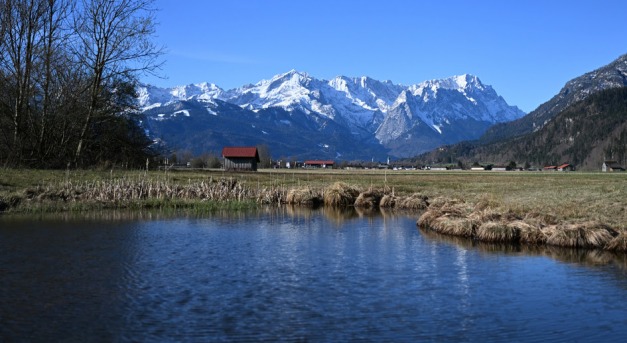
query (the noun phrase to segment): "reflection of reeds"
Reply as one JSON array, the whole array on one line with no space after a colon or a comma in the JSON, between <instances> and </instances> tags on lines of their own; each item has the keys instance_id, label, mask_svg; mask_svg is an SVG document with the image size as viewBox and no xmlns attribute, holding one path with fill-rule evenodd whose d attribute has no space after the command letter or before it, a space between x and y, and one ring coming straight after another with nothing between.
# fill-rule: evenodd
<instances>
[{"instance_id":1,"label":"reflection of reeds","mask_svg":"<svg viewBox=\"0 0 627 343\"><path fill-rule=\"evenodd\" d=\"M372 217L379 216L381 213L379 208L365 207L358 207L357 205L354 209L356 213L359 217Z\"/></svg>"},{"instance_id":2,"label":"reflection of reeds","mask_svg":"<svg viewBox=\"0 0 627 343\"><path fill-rule=\"evenodd\" d=\"M340 224L347 220L358 218L359 216L354 207L324 207L323 210L324 216L331 221L335 222L336 224Z\"/></svg>"},{"instance_id":3,"label":"reflection of reeds","mask_svg":"<svg viewBox=\"0 0 627 343\"><path fill-rule=\"evenodd\" d=\"M627 254L595 249L576 249L556 246L544 245L532 245L505 243L483 242L458 236L448 235L436 232L430 229L426 229L420 228L421 234L428 239L456 245L465 249L472 249L477 250L483 253L516 254L520 253L533 256L544 256L568 263L576 263L584 265L593 266L611 264L615 265L622 270L627 271Z\"/></svg>"}]
</instances>

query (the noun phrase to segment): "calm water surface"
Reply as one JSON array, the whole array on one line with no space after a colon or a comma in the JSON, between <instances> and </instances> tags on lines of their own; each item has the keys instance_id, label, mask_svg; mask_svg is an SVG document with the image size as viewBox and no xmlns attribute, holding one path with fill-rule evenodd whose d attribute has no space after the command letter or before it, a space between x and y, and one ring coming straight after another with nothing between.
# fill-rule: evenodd
<instances>
[{"instance_id":1,"label":"calm water surface","mask_svg":"<svg viewBox=\"0 0 627 343\"><path fill-rule=\"evenodd\" d=\"M342 214L325 210L292 212L287 209L229 216L161 218L157 214L141 218L35 219L0 217L0 342L45 341L157 341L194 342L217 341L473 341L503 341L622 342L627 334L627 258L604 253L554 249L522 251L516 248L474 244L469 241L444 238L416 229L416 216Z\"/></svg>"}]
</instances>

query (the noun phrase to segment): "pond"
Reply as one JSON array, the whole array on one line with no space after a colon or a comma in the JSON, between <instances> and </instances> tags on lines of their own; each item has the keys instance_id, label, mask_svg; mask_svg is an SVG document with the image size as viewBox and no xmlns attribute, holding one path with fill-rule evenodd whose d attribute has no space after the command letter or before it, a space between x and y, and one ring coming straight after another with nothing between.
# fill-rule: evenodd
<instances>
[{"instance_id":1,"label":"pond","mask_svg":"<svg viewBox=\"0 0 627 343\"><path fill-rule=\"evenodd\" d=\"M627 258L603 252L494 246L440 236L416 228L417 216L284 208L226 215L199 216L144 213L127 215L114 213L78 218L48 218L0 217L0 341L158 341L195 342L218 341L471 341L554 341L622 341L627 334Z\"/></svg>"}]
</instances>

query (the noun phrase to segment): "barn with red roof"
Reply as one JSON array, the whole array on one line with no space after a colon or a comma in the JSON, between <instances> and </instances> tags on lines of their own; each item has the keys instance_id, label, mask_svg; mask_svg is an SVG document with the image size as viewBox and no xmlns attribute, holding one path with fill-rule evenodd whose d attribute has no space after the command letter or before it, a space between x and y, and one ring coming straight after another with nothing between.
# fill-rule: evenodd
<instances>
[{"instance_id":1,"label":"barn with red roof","mask_svg":"<svg viewBox=\"0 0 627 343\"><path fill-rule=\"evenodd\" d=\"M224 160L223 166L225 170L252 171L257 171L257 166L260 161L258 151L256 147L224 147L222 151L222 156Z\"/></svg>"}]
</instances>

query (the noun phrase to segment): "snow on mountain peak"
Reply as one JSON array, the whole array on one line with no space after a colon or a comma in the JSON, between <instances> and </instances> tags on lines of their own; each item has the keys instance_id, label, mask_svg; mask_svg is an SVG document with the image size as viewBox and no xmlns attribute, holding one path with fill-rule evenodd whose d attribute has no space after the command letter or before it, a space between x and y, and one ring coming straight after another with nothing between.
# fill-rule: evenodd
<instances>
[{"instance_id":1,"label":"snow on mountain peak","mask_svg":"<svg viewBox=\"0 0 627 343\"><path fill-rule=\"evenodd\" d=\"M161 88L149 85L146 85L138 87L138 102L139 106L145 109L157 105L161 105L177 101L188 100L194 97L205 100L210 100L220 97L224 91L219 87L212 83L202 82L202 83L183 85L185 86L177 86L169 88Z\"/></svg>"},{"instance_id":2,"label":"snow on mountain peak","mask_svg":"<svg viewBox=\"0 0 627 343\"><path fill-rule=\"evenodd\" d=\"M467 74L453 76L448 78L428 80L415 85L409 86L415 90L430 89L435 92L439 89L456 90L462 92L468 89L474 89L483 90L487 88L481 82L477 76Z\"/></svg>"},{"instance_id":3,"label":"snow on mountain peak","mask_svg":"<svg viewBox=\"0 0 627 343\"><path fill-rule=\"evenodd\" d=\"M307 87L314 79L310 77L307 73L299 72L295 70L290 70L289 72L277 75L268 80L264 80L260 81L254 85L248 85L241 88L231 90L222 96L222 99L236 104L240 106L256 108L281 107L288 109L296 107L304 100L308 98L311 92Z\"/></svg>"},{"instance_id":4,"label":"snow on mountain peak","mask_svg":"<svg viewBox=\"0 0 627 343\"><path fill-rule=\"evenodd\" d=\"M488 85L483 85L477 76L466 74L458 75L443 79L430 80L408 86L394 84L390 81L379 81L366 76L354 77L338 76L328 80L317 79L304 72L292 70L258 82L225 91L213 84L207 82L167 88L144 86L138 88L140 106L157 122L164 124L170 120L181 120L188 116L192 122L198 114L208 113L215 121L232 112L233 104L243 109L237 116L253 116L245 120L259 121L274 120L281 118L279 122L298 123L308 130L317 129L326 132L341 130L361 142L372 140L399 156L423 151L435 144L447 144L461 138L476 139L490 124L517 119L525 114L517 108L509 105ZM264 111L269 108L280 108L285 111ZM198 105L206 107L207 111L198 111Z\"/></svg>"},{"instance_id":5,"label":"snow on mountain peak","mask_svg":"<svg viewBox=\"0 0 627 343\"><path fill-rule=\"evenodd\" d=\"M313 113L335 120L349 122L362 128L373 125L392 109L411 102L410 107L421 106L433 101L449 103L449 107L458 109L448 111L448 118L469 117L490 122L500 122L514 119L523 115L522 111L511 109L494 91L490 86L484 86L476 76L468 74L458 75L443 79L428 80L411 86L396 85L390 81L381 82L366 76L356 77L338 76L328 81L317 79L304 72L293 69L261 81L238 88L225 91L213 84L201 83L164 89L148 86L140 89L140 105L146 108L151 104L158 104L194 98L205 100L219 99L253 111L273 107L280 107L288 111L301 110L308 114ZM420 109L413 114L422 117L426 123L438 124L433 118L442 116L436 113L426 114L428 110Z\"/></svg>"}]
</instances>

